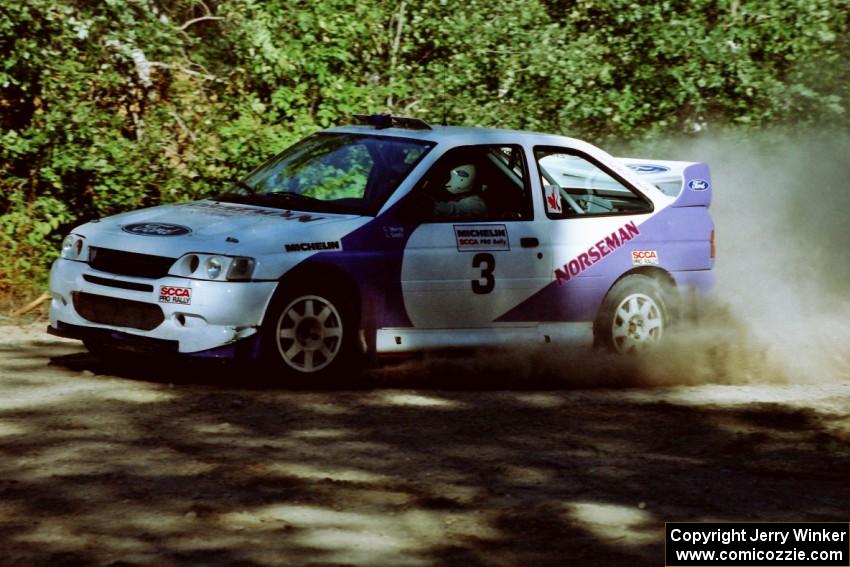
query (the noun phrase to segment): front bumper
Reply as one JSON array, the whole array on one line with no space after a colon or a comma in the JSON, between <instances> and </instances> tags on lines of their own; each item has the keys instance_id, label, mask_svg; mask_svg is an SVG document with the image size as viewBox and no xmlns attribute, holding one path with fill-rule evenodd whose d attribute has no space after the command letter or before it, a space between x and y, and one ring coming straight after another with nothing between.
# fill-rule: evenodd
<instances>
[{"instance_id":1,"label":"front bumper","mask_svg":"<svg viewBox=\"0 0 850 567\"><path fill-rule=\"evenodd\" d=\"M277 286L277 282L215 282L168 276L155 280L116 275L95 270L85 263L60 258L54 262L50 275L50 326L55 333L76 338L96 338L105 340L132 339L178 353L201 353L229 345L256 335L269 302ZM126 302L129 311L140 306L153 311L162 310L161 322L149 330L142 328L151 325L127 326L91 321L83 317L75 307L74 297L78 294L103 298L103 302L118 309ZM191 289L191 295L189 304L163 303L159 301L160 286L167 286ZM115 317L116 322L128 317Z\"/></svg>"}]
</instances>

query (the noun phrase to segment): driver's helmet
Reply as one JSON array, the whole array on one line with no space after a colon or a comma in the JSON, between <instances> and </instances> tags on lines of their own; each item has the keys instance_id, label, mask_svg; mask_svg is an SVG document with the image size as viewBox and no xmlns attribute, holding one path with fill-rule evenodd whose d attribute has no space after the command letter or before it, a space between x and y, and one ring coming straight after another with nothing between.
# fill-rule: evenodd
<instances>
[{"instance_id":1,"label":"driver's helmet","mask_svg":"<svg viewBox=\"0 0 850 567\"><path fill-rule=\"evenodd\" d=\"M472 164L465 164L454 167L451 171L449 179L444 188L449 192L456 195L465 193L471 191L474 185L476 174L476 167Z\"/></svg>"}]
</instances>

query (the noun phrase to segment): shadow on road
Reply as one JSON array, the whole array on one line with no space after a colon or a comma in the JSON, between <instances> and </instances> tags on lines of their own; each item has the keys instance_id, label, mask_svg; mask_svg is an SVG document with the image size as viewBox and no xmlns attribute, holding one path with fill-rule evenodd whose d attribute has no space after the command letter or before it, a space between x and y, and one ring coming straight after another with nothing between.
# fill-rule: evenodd
<instances>
[{"instance_id":1,"label":"shadow on road","mask_svg":"<svg viewBox=\"0 0 850 567\"><path fill-rule=\"evenodd\" d=\"M545 387L547 375L508 367L448 359L396 365L366 373L355 387L333 391L269 389L239 366L206 363L198 365L160 361L115 372L71 345L28 343L0 348L0 537L6 564L35 565L539 565L660 565L662 522L677 520L846 520L850 505L850 442L832 414L774 404L686 405L618 392Z\"/></svg>"}]
</instances>

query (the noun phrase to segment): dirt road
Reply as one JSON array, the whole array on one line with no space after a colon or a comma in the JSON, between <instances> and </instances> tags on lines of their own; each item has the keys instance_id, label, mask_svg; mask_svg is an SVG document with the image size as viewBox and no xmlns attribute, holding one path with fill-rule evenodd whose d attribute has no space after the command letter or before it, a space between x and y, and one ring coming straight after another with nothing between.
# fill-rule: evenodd
<instances>
[{"instance_id":1,"label":"dirt road","mask_svg":"<svg viewBox=\"0 0 850 567\"><path fill-rule=\"evenodd\" d=\"M94 360L76 342L57 340L32 327L0 327L0 550L3 565L500 565L626 565L661 565L661 529L666 520L849 520L850 511L850 382L832 381L803 385L773 384L628 387L628 380L614 380L618 388L587 389L588 381L567 383L528 370L529 361L503 365L504 359L419 361L372 371L355 388L333 391L301 391L261 388L245 368L219 365L164 366L117 371ZM584 373L567 358L558 375ZM613 373L596 368L596 377Z\"/></svg>"}]
</instances>

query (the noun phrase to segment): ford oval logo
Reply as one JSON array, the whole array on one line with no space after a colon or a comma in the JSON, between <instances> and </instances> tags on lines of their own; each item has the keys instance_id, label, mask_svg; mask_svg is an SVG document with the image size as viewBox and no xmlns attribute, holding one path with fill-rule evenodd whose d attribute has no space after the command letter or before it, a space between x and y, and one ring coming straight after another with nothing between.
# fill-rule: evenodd
<instances>
[{"instance_id":1,"label":"ford oval logo","mask_svg":"<svg viewBox=\"0 0 850 567\"><path fill-rule=\"evenodd\" d=\"M123 231L133 234L149 236L179 236L191 233L191 229L187 227L179 225L152 222L150 223L139 223L126 225L122 227Z\"/></svg>"},{"instance_id":2,"label":"ford oval logo","mask_svg":"<svg viewBox=\"0 0 850 567\"><path fill-rule=\"evenodd\" d=\"M697 191L704 191L709 189L710 185L708 181L701 179L693 179L688 182L688 186L690 190Z\"/></svg>"},{"instance_id":3,"label":"ford oval logo","mask_svg":"<svg viewBox=\"0 0 850 567\"><path fill-rule=\"evenodd\" d=\"M629 164L626 166L638 173L643 174L647 174L660 173L670 171L670 168L662 165L652 164Z\"/></svg>"}]
</instances>

